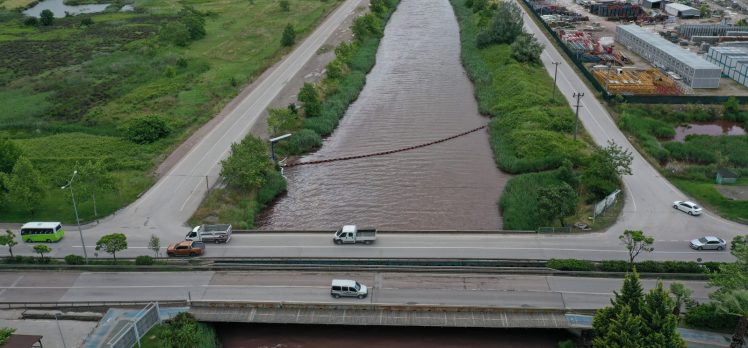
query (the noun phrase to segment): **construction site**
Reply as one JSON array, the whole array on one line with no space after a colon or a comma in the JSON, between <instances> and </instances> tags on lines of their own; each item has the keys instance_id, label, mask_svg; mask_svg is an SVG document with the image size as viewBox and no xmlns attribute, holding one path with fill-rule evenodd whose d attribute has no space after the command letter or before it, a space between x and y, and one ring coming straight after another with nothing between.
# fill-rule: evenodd
<instances>
[{"instance_id":1,"label":"construction site","mask_svg":"<svg viewBox=\"0 0 748 348\"><path fill-rule=\"evenodd\" d=\"M651 95L674 96L682 95L727 96L748 96L748 28L748 7L738 0L717 1L705 0L688 0L673 4L662 0L634 0L630 2L621 2L609 0L578 0L536 1L528 0L528 4L555 33L571 54L572 58L583 64L600 85L613 95Z\"/></svg>"}]
</instances>

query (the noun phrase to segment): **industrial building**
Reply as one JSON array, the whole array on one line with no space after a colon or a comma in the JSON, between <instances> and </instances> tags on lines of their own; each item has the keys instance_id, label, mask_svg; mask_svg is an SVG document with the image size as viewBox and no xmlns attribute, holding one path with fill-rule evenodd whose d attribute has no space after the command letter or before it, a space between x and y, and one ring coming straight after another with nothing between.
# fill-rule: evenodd
<instances>
[{"instance_id":1,"label":"industrial building","mask_svg":"<svg viewBox=\"0 0 748 348\"><path fill-rule=\"evenodd\" d=\"M710 47L710 48L706 56L706 60L718 66L722 69L722 73L744 86L748 86L748 47Z\"/></svg>"},{"instance_id":2,"label":"industrial building","mask_svg":"<svg viewBox=\"0 0 748 348\"><path fill-rule=\"evenodd\" d=\"M735 32L748 32L748 27L730 25L728 24L684 24L678 26L676 29L680 35L686 38L690 38L693 36L724 36L728 35L735 36Z\"/></svg>"},{"instance_id":3,"label":"industrial building","mask_svg":"<svg viewBox=\"0 0 748 348\"><path fill-rule=\"evenodd\" d=\"M671 71L680 76L684 82L692 88L718 88L722 70L717 66L704 60L694 53L681 48L657 35L636 25L618 25L616 29L616 40L631 50L649 61L656 67Z\"/></svg>"},{"instance_id":4,"label":"industrial building","mask_svg":"<svg viewBox=\"0 0 748 348\"><path fill-rule=\"evenodd\" d=\"M683 4L675 3L669 3L665 5L665 10L669 15L683 18L700 17L700 11L697 9Z\"/></svg>"}]
</instances>

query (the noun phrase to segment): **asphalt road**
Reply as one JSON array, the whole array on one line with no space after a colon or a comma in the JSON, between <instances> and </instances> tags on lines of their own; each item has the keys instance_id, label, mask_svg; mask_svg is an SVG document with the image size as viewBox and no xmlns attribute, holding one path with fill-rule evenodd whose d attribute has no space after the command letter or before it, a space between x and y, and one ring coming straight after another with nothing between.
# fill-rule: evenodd
<instances>
[{"instance_id":1,"label":"asphalt road","mask_svg":"<svg viewBox=\"0 0 748 348\"><path fill-rule=\"evenodd\" d=\"M327 303L331 302L352 303L443 305L583 309L595 309L608 305L613 291L620 289L623 279L516 275L388 273L269 272L167 272L145 273L126 272L118 273L92 272L4 272L0 280L0 302L113 301L200 300L277 301L313 303ZM364 299L332 299L329 293L331 280L335 278L354 279L372 288L370 296ZM685 285L694 290L694 298L701 302L707 301L710 290L704 287L704 282L684 281ZM646 290L655 286L655 280L642 280Z\"/></svg>"},{"instance_id":2,"label":"asphalt road","mask_svg":"<svg viewBox=\"0 0 748 348\"><path fill-rule=\"evenodd\" d=\"M568 235L461 235L425 234L382 235L377 243L370 247L331 246L330 236L315 234L261 234L249 236L236 235L229 245L208 247L207 256L400 257L548 258L625 259L626 254L617 237L626 229L639 229L656 238L654 253L641 255L640 259L725 261L732 259L728 252L694 251L688 248L688 240L705 235L715 235L729 240L735 235L748 233L748 227L722 219L709 212L697 218L672 209L672 201L689 198L674 187L643 159L617 127L608 113L540 31L525 15L526 27L547 46L541 57L551 77L555 67L553 61L563 62L558 68L558 92L573 106L576 102L571 93L584 92L579 111L580 121L597 144L605 145L609 139L632 151L634 158L632 165L633 175L625 176L625 207L617 223L603 233ZM94 255L93 246L101 235L116 232L127 233L130 248L119 255L131 257L148 254L147 243L152 233L159 236L163 245L182 239L188 230L185 222L202 200L207 187L214 184L220 169L220 162L228 153L231 144L242 139L270 102L347 16L351 15L360 0L347 0L291 54L263 75L246 98L232 103L235 107L162 178L148 191L134 203L83 232L89 257ZM75 226L66 226L67 235L60 243L52 244L52 256L62 257L69 254L81 254L82 246ZM17 253L34 254L32 246L22 242L15 249ZM8 251L0 249L0 256Z\"/></svg>"}]
</instances>

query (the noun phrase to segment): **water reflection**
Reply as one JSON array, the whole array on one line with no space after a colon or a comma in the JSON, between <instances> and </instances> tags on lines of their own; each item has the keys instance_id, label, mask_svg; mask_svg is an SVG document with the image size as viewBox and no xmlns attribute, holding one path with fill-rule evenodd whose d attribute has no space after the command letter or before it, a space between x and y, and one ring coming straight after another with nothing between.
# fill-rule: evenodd
<instances>
[{"instance_id":1,"label":"water reflection","mask_svg":"<svg viewBox=\"0 0 748 348\"><path fill-rule=\"evenodd\" d=\"M745 135L746 131L735 122L725 121L717 121L706 124L701 124L695 123L677 127L675 130L676 133L673 140L683 142L687 135L695 134L702 135L722 136L725 135L730 136Z\"/></svg>"},{"instance_id":2,"label":"water reflection","mask_svg":"<svg viewBox=\"0 0 748 348\"><path fill-rule=\"evenodd\" d=\"M33 7L23 11L24 15L35 17L40 17L41 12L48 9L53 12L54 17L61 18L66 16L66 12L72 15L84 13L95 13L104 11L110 4L95 4L77 5L73 6L64 4L64 0L46 0L40 2Z\"/></svg>"}]
</instances>

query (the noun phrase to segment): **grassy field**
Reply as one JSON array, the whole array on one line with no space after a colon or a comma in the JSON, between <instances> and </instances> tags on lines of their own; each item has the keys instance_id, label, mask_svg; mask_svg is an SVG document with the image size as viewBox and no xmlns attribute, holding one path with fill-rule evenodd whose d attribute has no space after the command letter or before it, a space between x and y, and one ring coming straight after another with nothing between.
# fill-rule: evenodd
<instances>
[{"instance_id":1,"label":"grassy field","mask_svg":"<svg viewBox=\"0 0 748 348\"><path fill-rule=\"evenodd\" d=\"M26 26L20 14L5 11L0 16L0 104L6 106L0 114L0 136L10 137L43 175L48 191L34 219L73 220L69 194L63 195L59 189L81 162L103 160L107 169L116 179L116 188L97 196L98 216L104 216L129 203L153 183L152 170L167 153L219 111L239 90L291 49L280 46L281 33L287 23L293 24L299 41L341 1L291 0L290 12L284 12L274 0L232 0L217 2L203 1L135 0L136 12L109 12L56 19L53 26ZM189 5L204 14L206 36L182 48L162 40L159 33L164 26L179 19L176 15L183 5ZM168 137L146 145L132 143L123 138L122 130L129 120L146 115L160 115L172 130ZM0 210L0 221L24 221L33 218L5 203ZM84 200L79 210L84 220L94 219L92 205ZM80 25L83 18L92 18L93 25Z\"/></svg>"},{"instance_id":2,"label":"grassy field","mask_svg":"<svg viewBox=\"0 0 748 348\"><path fill-rule=\"evenodd\" d=\"M700 203L728 219L744 222L748 222L748 200L733 200L725 197L715 189L715 175L719 168L729 168L742 177L736 185L748 186L748 136L723 136L693 135L687 136L684 142L673 141L676 126L696 122L711 122L722 118L723 109L716 107L681 106L669 107L642 105L619 105L615 109L619 127L634 138L639 148L651 158L651 162L670 179L672 183L685 193Z\"/></svg>"}]
</instances>

